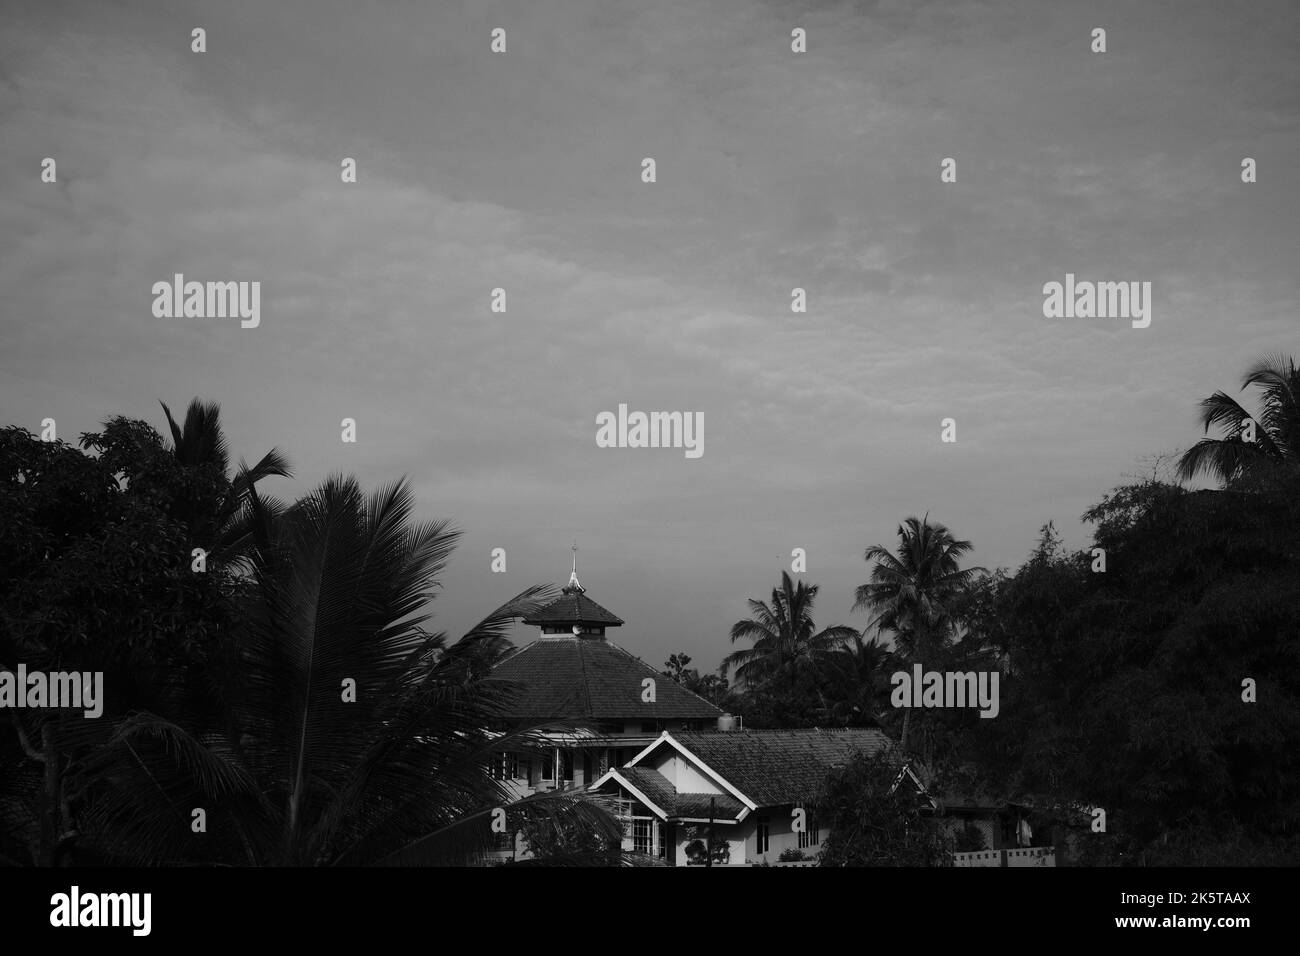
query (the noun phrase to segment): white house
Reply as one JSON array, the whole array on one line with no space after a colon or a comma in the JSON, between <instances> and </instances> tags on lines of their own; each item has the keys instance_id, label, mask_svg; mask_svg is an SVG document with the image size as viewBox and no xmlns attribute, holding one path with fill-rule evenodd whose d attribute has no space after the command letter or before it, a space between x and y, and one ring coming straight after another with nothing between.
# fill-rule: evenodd
<instances>
[{"instance_id":1,"label":"white house","mask_svg":"<svg viewBox=\"0 0 1300 956\"><path fill-rule=\"evenodd\" d=\"M594 782L589 790L618 799L626 825L624 849L660 856L675 865L705 865L705 848L713 831L714 866L776 863L783 851L801 851L807 858L815 857L827 832L812 810L812 802L829 769L847 762L856 753L874 754L891 746L890 738L877 729L848 728L693 732L664 732L623 766L611 768Z\"/></svg>"}]
</instances>

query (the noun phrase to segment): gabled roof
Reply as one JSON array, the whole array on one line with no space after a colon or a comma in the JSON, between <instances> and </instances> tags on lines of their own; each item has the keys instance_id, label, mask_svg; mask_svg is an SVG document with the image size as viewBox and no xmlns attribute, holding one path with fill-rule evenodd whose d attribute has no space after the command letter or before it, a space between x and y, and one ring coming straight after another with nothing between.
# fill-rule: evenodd
<instances>
[{"instance_id":1,"label":"gabled roof","mask_svg":"<svg viewBox=\"0 0 1300 956\"><path fill-rule=\"evenodd\" d=\"M581 624L611 627L621 626L624 622L605 608L585 596L583 592L575 588L566 587L561 595L523 620L524 624L537 625L550 625Z\"/></svg>"},{"instance_id":2,"label":"gabled roof","mask_svg":"<svg viewBox=\"0 0 1300 956\"><path fill-rule=\"evenodd\" d=\"M634 767L611 768L615 775L633 787L652 803L654 808L661 810L666 815L671 815L677 796L676 790L668 779L658 772L650 768Z\"/></svg>"},{"instance_id":3,"label":"gabled roof","mask_svg":"<svg viewBox=\"0 0 1300 956\"><path fill-rule=\"evenodd\" d=\"M845 763L858 751L870 755L890 748L893 742L882 732L873 728L760 730L703 733L675 732L666 735L759 807L797 803L812 798L829 770Z\"/></svg>"},{"instance_id":4,"label":"gabled roof","mask_svg":"<svg viewBox=\"0 0 1300 956\"><path fill-rule=\"evenodd\" d=\"M648 767L627 766L611 769L598 785L608 778L620 783L644 797L652 810L665 819L708 819L711 811L718 822L734 822L744 815L746 807L728 794L694 793L678 793L671 782L657 771Z\"/></svg>"},{"instance_id":5,"label":"gabled roof","mask_svg":"<svg viewBox=\"0 0 1300 956\"><path fill-rule=\"evenodd\" d=\"M855 728L746 731L697 733L666 732L621 768L612 768L591 786L600 789L614 781L634 791L662 818L707 819L711 800L717 821L738 820L756 808L799 804L813 798L827 773L859 753L873 754L892 747L892 741L880 730ZM679 793L667 778L649 765L647 758L665 746L676 750L729 793ZM900 763L900 776L908 772Z\"/></svg>"},{"instance_id":6,"label":"gabled roof","mask_svg":"<svg viewBox=\"0 0 1300 956\"><path fill-rule=\"evenodd\" d=\"M517 683L519 692L505 715L512 719L626 719L630 720L715 719L723 712L631 654L606 640L574 637L541 638L505 656L492 670L493 678ZM655 679L655 702L643 702L643 679Z\"/></svg>"}]
</instances>

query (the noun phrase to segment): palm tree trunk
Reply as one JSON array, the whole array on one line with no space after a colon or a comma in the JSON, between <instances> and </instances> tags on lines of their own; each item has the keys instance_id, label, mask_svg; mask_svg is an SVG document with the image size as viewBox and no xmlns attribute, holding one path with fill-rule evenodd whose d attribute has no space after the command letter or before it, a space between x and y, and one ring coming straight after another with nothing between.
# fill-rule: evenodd
<instances>
[{"instance_id":1,"label":"palm tree trunk","mask_svg":"<svg viewBox=\"0 0 1300 956\"><path fill-rule=\"evenodd\" d=\"M917 662L921 664L921 671L923 678L925 673L924 659L926 655L926 645L927 637L923 611L918 607L914 627L913 652ZM902 737L900 745L905 755L911 755L912 708L910 706L905 713Z\"/></svg>"}]
</instances>

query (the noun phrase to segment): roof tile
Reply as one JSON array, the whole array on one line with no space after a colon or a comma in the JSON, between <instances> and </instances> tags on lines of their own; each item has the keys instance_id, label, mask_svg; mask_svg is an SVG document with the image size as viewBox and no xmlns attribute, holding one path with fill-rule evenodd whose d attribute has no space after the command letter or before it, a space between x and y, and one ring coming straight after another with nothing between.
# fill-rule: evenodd
<instances>
[{"instance_id":1,"label":"roof tile","mask_svg":"<svg viewBox=\"0 0 1300 956\"><path fill-rule=\"evenodd\" d=\"M784 805L812 799L828 771L835 766L844 764L856 753L872 754L891 748L892 742L882 731L872 728L815 729L714 732L672 732L672 737L730 784L760 806Z\"/></svg>"},{"instance_id":2,"label":"roof tile","mask_svg":"<svg viewBox=\"0 0 1300 956\"><path fill-rule=\"evenodd\" d=\"M611 612L585 596L581 591L566 589L560 596L524 619L524 623L537 625L548 624L589 624L609 626L620 626L625 622Z\"/></svg>"},{"instance_id":3,"label":"roof tile","mask_svg":"<svg viewBox=\"0 0 1300 956\"><path fill-rule=\"evenodd\" d=\"M685 818L707 818L712 810L718 820L735 819L746 809L739 801L727 794L693 793L678 793L670 781L657 771L647 767L631 766L621 768L616 771L670 817Z\"/></svg>"},{"instance_id":4,"label":"roof tile","mask_svg":"<svg viewBox=\"0 0 1300 956\"><path fill-rule=\"evenodd\" d=\"M492 677L518 684L518 695L506 714L513 719L624 719L628 720L715 719L723 712L623 649L601 638L543 637L509 654L493 668ZM647 676L656 679L656 700L652 703L642 701L643 682Z\"/></svg>"}]
</instances>

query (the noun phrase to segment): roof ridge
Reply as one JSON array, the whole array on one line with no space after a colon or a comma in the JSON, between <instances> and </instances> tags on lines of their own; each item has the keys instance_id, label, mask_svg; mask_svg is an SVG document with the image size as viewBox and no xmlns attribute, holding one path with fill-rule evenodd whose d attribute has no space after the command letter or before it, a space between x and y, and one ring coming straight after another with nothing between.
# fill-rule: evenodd
<instances>
[{"instance_id":1,"label":"roof ridge","mask_svg":"<svg viewBox=\"0 0 1300 956\"><path fill-rule=\"evenodd\" d=\"M585 657L585 646L586 642L579 639L575 636L577 643L579 666L582 674L581 691L584 701L584 715L593 715L594 707L591 700L590 685L588 680Z\"/></svg>"},{"instance_id":2,"label":"roof ridge","mask_svg":"<svg viewBox=\"0 0 1300 956\"><path fill-rule=\"evenodd\" d=\"M494 667L511 659L536 643L536 640L521 646L512 646L511 649L501 656L492 666Z\"/></svg>"},{"instance_id":3,"label":"roof ridge","mask_svg":"<svg viewBox=\"0 0 1300 956\"><path fill-rule=\"evenodd\" d=\"M606 639L605 644L623 653L652 673L656 679L666 677L682 691L711 707L721 713L727 713L722 708L686 687L650 664L613 641Z\"/></svg>"}]
</instances>

